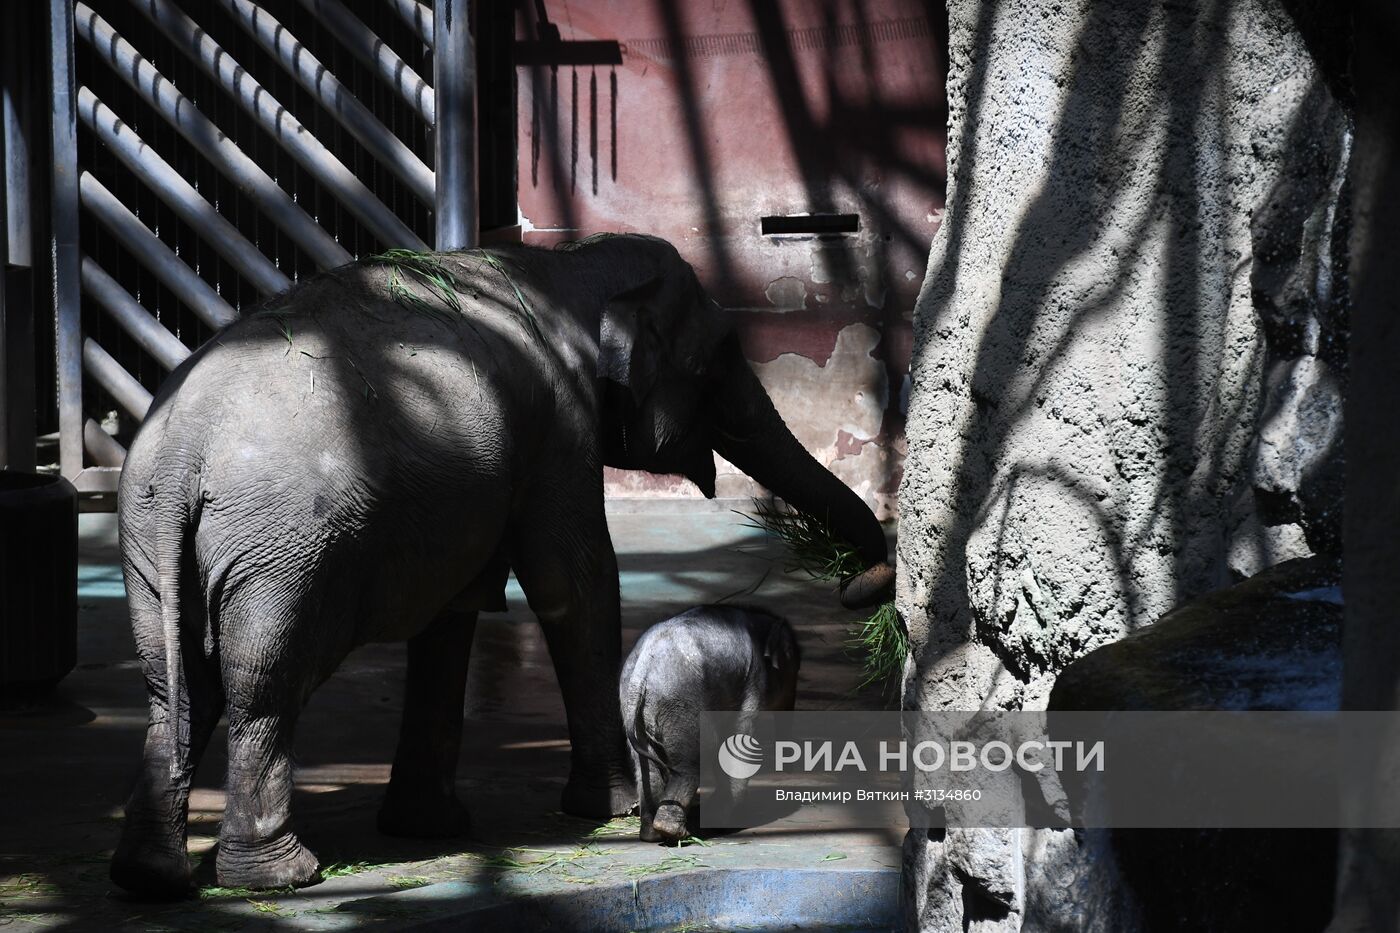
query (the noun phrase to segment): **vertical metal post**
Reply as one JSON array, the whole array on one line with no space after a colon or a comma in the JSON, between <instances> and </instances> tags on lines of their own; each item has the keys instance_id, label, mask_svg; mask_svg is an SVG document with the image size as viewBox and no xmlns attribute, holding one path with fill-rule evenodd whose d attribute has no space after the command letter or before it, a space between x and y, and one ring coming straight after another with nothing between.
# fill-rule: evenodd
<instances>
[{"instance_id":1,"label":"vertical metal post","mask_svg":"<svg viewBox=\"0 0 1400 933\"><path fill-rule=\"evenodd\" d=\"M33 71L33 22L28 4L5 4L0 10L0 34L4 37L0 54L0 162L5 176L0 188L0 469L31 470L35 467L35 382L33 305L31 288L32 244L29 131L31 110L29 74Z\"/></svg>"},{"instance_id":2,"label":"vertical metal post","mask_svg":"<svg viewBox=\"0 0 1400 933\"><path fill-rule=\"evenodd\" d=\"M434 47L433 66L436 113L435 140L435 201L436 249L445 250L474 247L478 239L476 104L476 66L470 23L470 5L468 0L437 0L434 7L433 25Z\"/></svg>"},{"instance_id":3,"label":"vertical metal post","mask_svg":"<svg viewBox=\"0 0 1400 933\"><path fill-rule=\"evenodd\" d=\"M78 227L79 213L79 184L77 160L77 125L73 46L73 0L48 0L48 30L50 61L50 149L52 158L50 195L50 268L54 311L58 388L60 466L63 476L73 479L83 467L82 352Z\"/></svg>"}]
</instances>

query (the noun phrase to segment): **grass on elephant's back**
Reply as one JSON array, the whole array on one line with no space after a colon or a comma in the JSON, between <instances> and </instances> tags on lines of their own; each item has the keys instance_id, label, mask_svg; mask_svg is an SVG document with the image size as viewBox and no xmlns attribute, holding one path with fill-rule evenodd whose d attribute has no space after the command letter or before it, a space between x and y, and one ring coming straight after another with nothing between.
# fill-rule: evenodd
<instances>
[{"instance_id":1,"label":"grass on elephant's back","mask_svg":"<svg viewBox=\"0 0 1400 933\"><path fill-rule=\"evenodd\" d=\"M771 502L754 499L752 516L740 513L748 525L778 539L788 550L791 562L784 569L790 573L802 572L814 579L840 584L868 569L855 548L833 532L826 518ZM846 644L849 651L861 660L863 678L856 691L883 684L887 692L901 672L908 653L907 636L892 600L881 604L869 617L854 626Z\"/></svg>"},{"instance_id":2,"label":"grass on elephant's back","mask_svg":"<svg viewBox=\"0 0 1400 933\"><path fill-rule=\"evenodd\" d=\"M391 299L407 308L430 316L461 315L465 313L461 296L471 288L436 254L395 248L366 258L367 262L388 267L391 271L388 286ZM485 250L463 250L459 254L475 257L500 275L510 286L531 331L537 339L543 342L543 335L531 307L519 285L512 276L501 258ZM410 287L411 282L428 292L427 297Z\"/></svg>"}]
</instances>

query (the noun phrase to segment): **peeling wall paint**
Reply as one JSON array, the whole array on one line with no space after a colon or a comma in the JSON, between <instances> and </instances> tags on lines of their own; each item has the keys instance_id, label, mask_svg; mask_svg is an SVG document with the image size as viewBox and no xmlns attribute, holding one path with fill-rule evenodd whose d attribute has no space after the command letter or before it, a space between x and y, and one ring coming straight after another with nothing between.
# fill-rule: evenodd
<instances>
[{"instance_id":1,"label":"peeling wall paint","mask_svg":"<svg viewBox=\"0 0 1400 933\"><path fill-rule=\"evenodd\" d=\"M942 219L946 109L943 86L946 58L945 29L919 0L875 0L847 11L791 0L770 4L669 4L646 0L579 6L522 4L518 36L542 44L557 30L559 64L530 64L519 69L520 204L525 242L549 244L602 231L643 232L665 237L693 264L710 295L735 314L744 350L798 439L885 517L892 517L904 452L903 427L913 308L925 271L930 242ZM761 218L805 214L856 215L859 227L852 233L762 235ZM699 496L684 479L608 470L605 483L610 496ZM720 463L718 495L748 497L761 491L731 466ZM573 63L598 43L616 42L619 65Z\"/></svg>"}]
</instances>

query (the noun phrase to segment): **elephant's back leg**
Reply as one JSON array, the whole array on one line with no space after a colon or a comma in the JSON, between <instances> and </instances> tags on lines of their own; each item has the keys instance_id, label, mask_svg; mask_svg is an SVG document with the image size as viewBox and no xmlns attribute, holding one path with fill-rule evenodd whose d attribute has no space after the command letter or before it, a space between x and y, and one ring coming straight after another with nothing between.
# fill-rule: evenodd
<instances>
[{"instance_id":1,"label":"elephant's back leg","mask_svg":"<svg viewBox=\"0 0 1400 933\"><path fill-rule=\"evenodd\" d=\"M319 863L296 835L291 815L294 728L304 706L314 688L339 665L354 643L345 633L353 629L354 594L328 586L315 567L292 565L284 568L271 568L220 593L218 612L219 650L228 719L228 764L226 812L220 834L217 861L218 883L227 886L264 887L299 886L315 881Z\"/></svg>"},{"instance_id":2,"label":"elephant's back leg","mask_svg":"<svg viewBox=\"0 0 1400 933\"><path fill-rule=\"evenodd\" d=\"M166 647L162 634L162 612L159 596L140 568L139 555L127 554L126 587L133 632L147 687L150 712L139 775L126 805L121 838L112 860L111 877L123 889L145 896L161 897L178 896L190 886L191 874L187 852L187 818L191 780L222 711L223 699L218 669L203 653L203 613L198 593L180 601L186 614L179 646L182 675L172 683L166 668Z\"/></svg>"}]
</instances>

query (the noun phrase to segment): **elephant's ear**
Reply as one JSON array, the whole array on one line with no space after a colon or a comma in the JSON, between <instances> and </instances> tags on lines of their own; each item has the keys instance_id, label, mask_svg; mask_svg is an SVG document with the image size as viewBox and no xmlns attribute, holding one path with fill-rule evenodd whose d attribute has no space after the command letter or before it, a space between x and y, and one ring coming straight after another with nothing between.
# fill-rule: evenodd
<instances>
[{"instance_id":1,"label":"elephant's ear","mask_svg":"<svg viewBox=\"0 0 1400 933\"><path fill-rule=\"evenodd\" d=\"M613 296L606 305L601 316L599 340L598 375L629 389L635 401L640 402L649 393L657 378L660 341L651 318L652 310L660 295L664 284L663 276L656 276L631 289Z\"/></svg>"}]
</instances>

